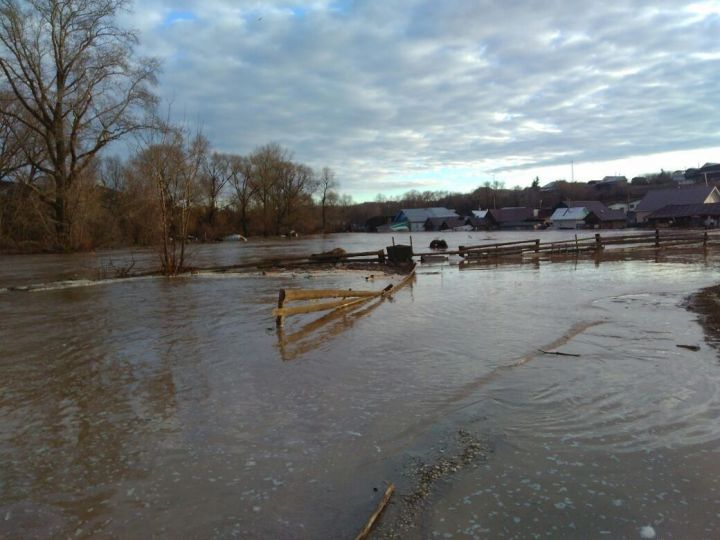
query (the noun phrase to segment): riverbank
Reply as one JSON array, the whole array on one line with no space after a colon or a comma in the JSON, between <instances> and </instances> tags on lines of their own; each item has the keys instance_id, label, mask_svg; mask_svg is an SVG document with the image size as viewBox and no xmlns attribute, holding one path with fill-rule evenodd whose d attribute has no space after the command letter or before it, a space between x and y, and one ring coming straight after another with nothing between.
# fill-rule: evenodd
<instances>
[{"instance_id":1,"label":"riverbank","mask_svg":"<svg viewBox=\"0 0 720 540\"><path fill-rule=\"evenodd\" d=\"M716 348L720 348L720 284L703 289L694 295L693 295L688 303L688 308L699 315L699 320L703 326L706 332L706 338L709 343Z\"/></svg>"}]
</instances>

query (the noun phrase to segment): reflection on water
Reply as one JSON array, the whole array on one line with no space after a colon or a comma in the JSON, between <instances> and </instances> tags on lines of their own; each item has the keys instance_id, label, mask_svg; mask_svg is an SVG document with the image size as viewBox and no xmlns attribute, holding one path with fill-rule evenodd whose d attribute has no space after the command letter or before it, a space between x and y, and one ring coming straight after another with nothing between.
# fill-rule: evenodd
<instances>
[{"instance_id":1,"label":"reflection on water","mask_svg":"<svg viewBox=\"0 0 720 540\"><path fill-rule=\"evenodd\" d=\"M464 428L495 447L482 466L458 472L437 486L410 537L531 537L539 535L574 537L639 537L640 527L652 525L660 537L712 537L717 535L720 369L716 351L704 345L702 329L681 305L689 293L718 281L718 260L688 255L657 260L512 264L459 272L456 266L437 264L420 271L415 283L387 301L289 324L279 338L271 312L280 288L368 288L363 274L230 275L132 281L89 287L0 294L0 463L0 537L128 536L281 538L349 537L358 531L374 508L385 479L396 482L399 496L412 488L412 478L403 476L412 457L431 461L443 449L447 435ZM47 264L42 257L18 258L0 267L0 286L36 283L51 277L69 277L71 263ZM359 250L376 248L391 239L367 235L310 239L292 246L303 253L340 246ZM235 247L211 246L199 255L210 263L231 263L241 258ZM560 350L578 357L543 356L537 349ZM676 344L701 345L698 352L677 348Z\"/></svg>"}]
</instances>

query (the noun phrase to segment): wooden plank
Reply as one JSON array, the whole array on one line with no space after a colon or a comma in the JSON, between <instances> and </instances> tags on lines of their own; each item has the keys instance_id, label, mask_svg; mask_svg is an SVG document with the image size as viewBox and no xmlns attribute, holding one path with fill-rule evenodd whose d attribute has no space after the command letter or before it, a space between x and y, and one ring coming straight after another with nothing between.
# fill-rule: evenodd
<instances>
[{"instance_id":1,"label":"wooden plank","mask_svg":"<svg viewBox=\"0 0 720 540\"><path fill-rule=\"evenodd\" d=\"M364 297L370 297L377 296L377 291L351 290L337 290L315 289L285 289L285 301L312 299L327 298L341 298Z\"/></svg>"},{"instance_id":2,"label":"wooden plank","mask_svg":"<svg viewBox=\"0 0 720 540\"><path fill-rule=\"evenodd\" d=\"M398 290L404 287L411 282L415 275L417 265L413 265L413 266L409 273L405 276L401 282L396 285L392 285L382 291L381 291L380 295L385 298L391 296Z\"/></svg>"},{"instance_id":3,"label":"wooden plank","mask_svg":"<svg viewBox=\"0 0 720 540\"><path fill-rule=\"evenodd\" d=\"M315 303L296 306L277 308L273 309L273 315L281 317L298 314L304 314L335 309L350 307L380 296L381 292L379 292L370 297L364 297L350 300L346 299L339 300L328 302Z\"/></svg>"},{"instance_id":4,"label":"wooden plank","mask_svg":"<svg viewBox=\"0 0 720 540\"><path fill-rule=\"evenodd\" d=\"M390 296L410 282L415 275L416 265L414 265L410 272L396 285L391 285L380 291L367 293L368 291L331 291L334 292L351 292L355 295L360 292L364 295L360 297L344 297L340 300L325 302L312 303L298 306L293 306L287 307L282 304L288 300L287 296L291 291L285 290L281 290L281 294L282 302L278 301L278 307L274 309L272 313L281 321L283 317L298 314L303 314L336 309L343 309L363 303L375 298L385 298ZM316 298L322 298L321 295Z\"/></svg>"},{"instance_id":5,"label":"wooden plank","mask_svg":"<svg viewBox=\"0 0 720 540\"><path fill-rule=\"evenodd\" d=\"M313 254L305 258L316 259L340 259L357 257L378 256L382 253L384 254L384 250L376 250L374 251L367 251L363 252L347 253L337 254L327 253Z\"/></svg>"}]
</instances>

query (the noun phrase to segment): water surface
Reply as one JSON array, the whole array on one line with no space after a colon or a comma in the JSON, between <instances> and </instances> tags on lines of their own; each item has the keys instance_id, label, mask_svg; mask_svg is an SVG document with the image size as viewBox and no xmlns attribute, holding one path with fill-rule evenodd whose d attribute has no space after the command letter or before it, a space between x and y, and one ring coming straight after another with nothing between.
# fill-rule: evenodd
<instances>
[{"instance_id":1,"label":"water surface","mask_svg":"<svg viewBox=\"0 0 720 540\"><path fill-rule=\"evenodd\" d=\"M467 467L437 482L408 537L638 537L642 526L652 526L660 537L713 537L719 530L717 481L720 422L720 368L716 351L705 345L702 329L682 304L696 289L718 282L718 260L699 257L663 257L656 261L571 262L484 266L466 271L450 264L421 267L415 282L392 299L312 328L312 339L280 340L271 313L280 287L381 288L387 281L379 276L304 272L145 279L83 287L0 293L0 463L0 535L15 538L59 536L301 538L354 536L372 511L387 480L398 484L397 501L414 487L411 465L415 457L432 463L461 429L471 432L494 450L476 467ZM314 253L342 245L347 251L377 249L390 241L390 235L341 235L306 239L199 247L194 257L204 264L233 264L275 252ZM109 256L120 261L128 251L75 256L5 257L0 265L0 287L93 275ZM505 242L528 233L457 233L444 236L453 245L490 238ZM287 320L285 339L311 321ZM153 253L133 253L139 265L153 265ZM578 357L543 355L537 349L565 351ZM419 246L436 235L412 235ZM676 347L680 344L701 345L697 353Z\"/></svg>"}]
</instances>

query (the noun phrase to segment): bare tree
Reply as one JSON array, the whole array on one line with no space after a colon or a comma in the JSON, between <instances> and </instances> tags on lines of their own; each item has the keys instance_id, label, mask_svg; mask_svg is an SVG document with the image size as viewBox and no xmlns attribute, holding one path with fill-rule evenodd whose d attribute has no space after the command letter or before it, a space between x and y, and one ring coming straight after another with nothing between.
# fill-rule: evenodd
<instances>
[{"instance_id":1,"label":"bare tree","mask_svg":"<svg viewBox=\"0 0 720 540\"><path fill-rule=\"evenodd\" d=\"M230 182L234 188L235 192L235 200L238 208L241 225L244 237L248 237L248 222L247 215L249 207L255 193L255 188L256 182L253 181L253 165L250 158L234 155L229 159L230 175Z\"/></svg>"},{"instance_id":2,"label":"bare tree","mask_svg":"<svg viewBox=\"0 0 720 540\"><path fill-rule=\"evenodd\" d=\"M296 164L286 159L275 164L276 178L272 192L273 208L275 215L275 234L280 235L284 226L294 230L294 221L295 213L305 197L309 198L316 186L314 174L311 168L301 164Z\"/></svg>"},{"instance_id":3,"label":"bare tree","mask_svg":"<svg viewBox=\"0 0 720 540\"><path fill-rule=\"evenodd\" d=\"M275 218L277 228L276 216L273 217L275 193L280 179L281 169L280 164L289 162L289 153L276 143L269 143L255 150L250 156L253 172L252 181L256 199L260 207L261 213L263 235L267 236L270 232L272 222Z\"/></svg>"},{"instance_id":4,"label":"bare tree","mask_svg":"<svg viewBox=\"0 0 720 540\"><path fill-rule=\"evenodd\" d=\"M193 203L196 197L198 183L203 163L206 158L208 149L208 142L199 132L192 137L186 130L176 127L166 127L161 131L160 140L148 145L134 160L135 175L151 183L154 189L157 208L160 259L163 272L168 275L176 275L184 270L190 218Z\"/></svg>"},{"instance_id":5,"label":"bare tree","mask_svg":"<svg viewBox=\"0 0 720 540\"><path fill-rule=\"evenodd\" d=\"M213 226L217 210L218 202L224 188L230 179L231 175L230 158L228 155L215 152L203 163L203 173L200 180L200 185L206 206L206 217L208 225Z\"/></svg>"},{"instance_id":6,"label":"bare tree","mask_svg":"<svg viewBox=\"0 0 720 540\"><path fill-rule=\"evenodd\" d=\"M135 59L133 53L138 41L136 34L117 26L116 15L127 4L127 0L0 0L0 73L4 76L2 83L19 103L21 110L2 107L2 114L34 134L42 145L43 153L29 156L32 164L51 180L53 189L40 196L52 208L57 238L60 244L67 245L70 218L67 197L70 188L101 150L109 144L144 126L143 117L156 102L151 90L159 64L154 59Z\"/></svg>"},{"instance_id":7,"label":"bare tree","mask_svg":"<svg viewBox=\"0 0 720 540\"><path fill-rule=\"evenodd\" d=\"M28 131L11 119L10 113L19 113L17 101L13 99L9 92L0 92L0 181L10 178L17 172L28 164L25 154L26 147L32 143L29 139Z\"/></svg>"},{"instance_id":8,"label":"bare tree","mask_svg":"<svg viewBox=\"0 0 720 540\"><path fill-rule=\"evenodd\" d=\"M318 179L318 188L320 193L321 209L321 223L322 233L326 232L326 208L333 199L331 196L339 186L339 184L335 179L335 173L329 168L324 166Z\"/></svg>"}]
</instances>

